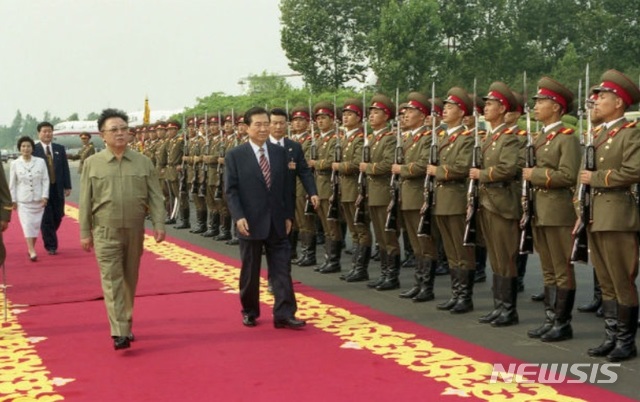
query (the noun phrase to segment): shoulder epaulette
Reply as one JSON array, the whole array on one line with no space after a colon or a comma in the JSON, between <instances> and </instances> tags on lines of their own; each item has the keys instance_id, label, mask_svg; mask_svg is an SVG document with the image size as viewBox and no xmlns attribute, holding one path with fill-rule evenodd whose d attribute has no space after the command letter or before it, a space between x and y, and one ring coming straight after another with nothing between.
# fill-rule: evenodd
<instances>
[{"instance_id":1,"label":"shoulder epaulette","mask_svg":"<svg viewBox=\"0 0 640 402\"><path fill-rule=\"evenodd\" d=\"M500 133L506 135L507 135L515 133L514 132L511 128L507 128Z\"/></svg>"},{"instance_id":2,"label":"shoulder epaulette","mask_svg":"<svg viewBox=\"0 0 640 402\"><path fill-rule=\"evenodd\" d=\"M469 136L472 132L472 130L464 130L464 131L460 133L460 135L465 136Z\"/></svg>"},{"instance_id":3,"label":"shoulder epaulette","mask_svg":"<svg viewBox=\"0 0 640 402\"><path fill-rule=\"evenodd\" d=\"M636 127L638 122L636 121L632 122L628 122L626 123L622 126L623 130L625 128L631 128Z\"/></svg>"},{"instance_id":4,"label":"shoulder epaulette","mask_svg":"<svg viewBox=\"0 0 640 402\"><path fill-rule=\"evenodd\" d=\"M526 130L518 130L516 134L519 136L525 136L527 134Z\"/></svg>"},{"instance_id":5,"label":"shoulder epaulette","mask_svg":"<svg viewBox=\"0 0 640 402\"><path fill-rule=\"evenodd\" d=\"M575 130L571 128L564 128L558 131L560 132L558 133L562 134L569 135L573 134Z\"/></svg>"}]
</instances>

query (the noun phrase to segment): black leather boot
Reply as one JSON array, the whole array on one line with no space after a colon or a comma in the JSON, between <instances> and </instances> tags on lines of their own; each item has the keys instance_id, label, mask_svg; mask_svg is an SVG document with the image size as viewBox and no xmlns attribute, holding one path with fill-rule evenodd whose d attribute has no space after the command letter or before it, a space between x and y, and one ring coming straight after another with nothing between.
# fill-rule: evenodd
<instances>
[{"instance_id":1,"label":"black leather boot","mask_svg":"<svg viewBox=\"0 0 640 402\"><path fill-rule=\"evenodd\" d=\"M543 323L540 327L527 331L527 335L531 338L540 338L550 330L553 326L555 318L557 291L556 285L550 286L544 286L544 307L545 319Z\"/></svg>"},{"instance_id":2,"label":"black leather boot","mask_svg":"<svg viewBox=\"0 0 640 402\"><path fill-rule=\"evenodd\" d=\"M397 295L401 298L406 298L411 299L416 296L419 292L421 287L421 277L425 274L422 272L426 269L425 266L425 261L421 258L416 259L416 265L414 273L414 284L411 288L406 290L402 292Z\"/></svg>"},{"instance_id":3,"label":"black leather boot","mask_svg":"<svg viewBox=\"0 0 640 402\"><path fill-rule=\"evenodd\" d=\"M502 277L501 279L503 283L501 287L502 292L499 294L502 300L503 308L499 316L490 323L494 327L501 327L514 325L519 323L519 319L517 311L517 295L518 291L517 288L518 278L516 277L511 278L507 277Z\"/></svg>"},{"instance_id":4,"label":"black leather boot","mask_svg":"<svg viewBox=\"0 0 640 402\"><path fill-rule=\"evenodd\" d=\"M596 357L607 356L616 346L617 334L618 313L617 310L618 305L616 300L603 300L602 304L605 328L605 338L600 345L594 348L590 348L587 352L589 356Z\"/></svg>"},{"instance_id":5,"label":"black leather boot","mask_svg":"<svg viewBox=\"0 0 640 402\"><path fill-rule=\"evenodd\" d=\"M600 307L602 303L602 293L598 279L594 267L593 272L593 298L591 302L580 306L576 309L580 312L588 312L590 313L597 312Z\"/></svg>"},{"instance_id":6,"label":"black leather boot","mask_svg":"<svg viewBox=\"0 0 640 402\"><path fill-rule=\"evenodd\" d=\"M292 230L289 235L289 240L291 248L290 261L294 261L298 259L297 252L297 247L299 235L299 231L295 230Z\"/></svg>"},{"instance_id":7,"label":"black leather boot","mask_svg":"<svg viewBox=\"0 0 640 402\"><path fill-rule=\"evenodd\" d=\"M524 291L524 277L526 273L526 267L528 259L528 254L518 254L516 258L517 278L517 292L519 293Z\"/></svg>"},{"instance_id":8,"label":"black leather boot","mask_svg":"<svg viewBox=\"0 0 640 402\"><path fill-rule=\"evenodd\" d=\"M332 244L331 251L329 255L329 265L322 269L318 271L324 274L340 272L341 270L341 263L342 241L328 240L328 243Z\"/></svg>"},{"instance_id":9,"label":"black leather boot","mask_svg":"<svg viewBox=\"0 0 640 402\"><path fill-rule=\"evenodd\" d=\"M300 240L302 244L302 254L299 260L296 262L298 266L304 267L307 266L312 266L316 265L316 238L314 233L308 232L303 232L300 236Z\"/></svg>"},{"instance_id":10,"label":"black leather boot","mask_svg":"<svg viewBox=\"0 0 640 402\"><path fill-rule=\"evenodd\" d=\"M315 272L319 272L330 264L330 256L332 252L331 248L333 247L333 243L330 241L328 241L324 243L325 252L324 259L324 261L320 264L313 268ZM316 235L316 243L317 241L317 233Z\"/></svg>"},{"instance_id":11,"label":"black leather boot","mask_svg":"<svg viewBox=\"0 0 640 402\"><path fill-rule=\"evenodd\" d=\"M449 310L455 306L457 302L459 295L460 290L459 271L458 267L450 267L451 289L451 295L450 299L442 303L437 304L436 307L439 310Z\"/></svg>"},{"instance_id":12,"label":"black leather boot","mask_svg":"<svg viewBox=\"0 0 640 402\"><path fill-rule=\"evenodd\" d=\"M219 241L226 241L232 238L230 233L231 227L231 219L230 215L224 215L221 220L220 231L219 235L214 238L214 240Z\"/></svg>"},{"instance_id":13,"label":"black leather boot","mask_svg":"<svg viewBox=\"0 0 640 402\"><path fill-rule=\"evenodd\" d=\"M367 287L371 288L375 288L385 282L387 274L388 268L387 269L388 260L386 251L379 249L380 261L380 267L381 273L379 277L375 280L371 281L367 283Z\"/></svg>"},{"instance_id":14,"label":"black leather boot","mask_svg":"<svg viewBox=\"0 0 640 402\"><path fill-rule=\"evenodd\" d=\"M373 248L372 250L372 254L371 259L375 261L381 261L380 256L380 251L378 243L375 243Z\"/></svg>"},{"instance_id":15,"label":"black leather boot","mask_svg":"<svg viewBox=\"0 0 640 402\"><path fill-rule=\"evenodd\" d=\"M190 228L190 212L189 208L185 208L187 209L182 209L180 212L181 218L180 216L181 221L179 225L174 226L174 229L186 229Z\"/></svg>"},{"instance_id":16,"label":"black leather boot","mask_svg":"<svg viewBox=\"0 0 640 402\"><path fill-rule=\"evenodd\" d=\"M635 338L637 330L638 314L639 310L638 306L626 306L618 304L617 331L615 348L607 355L607 361L614 362L624 361L637 356L637 350L635 342Z\"/></svg>"},{"instance_id":17,"label":"black leather boot","mask_svg":"<svg viewBox=\"0 0 640 402\"><path fill-rule=\"evenodd\" d=\"M486 282L486 278L487 278L485 270L486 270L487 250L485 247L480 246L476 245L475 248L475 272L474 283L482 283Z\"/></svg>"},{"instance_id":18,"label":"black leather boot","mask_svg":"<svg viewBox=\"0 0 640 402\"><path fill-rule=\"evenodd\" d=\"M425 273L421 276L420 281L421 285L420 292L415 296L412 299L414 303L431 301L435 299L434 290L435 272L437 268L437 261L433 260L425 260L424 264L425 268L422 272Z\"/></svg>"},{"instance_id":19,"label":"black leather boot","mask_svg":"<svg viewBox=\"0 0 640 402\"><path fill-rule=\"evenodd\" d=\"M375 288L380 291L384 291L398 289L400 286L399 278L400 266L400 254L394 255L388 255L387 258L388 262L387 269L387 275L384 282Z\"/></svg>"},{"instance_id":20,"label":"black leather boot","mask_svg":"<svg viewBox=\"0 0 640 402\"><path fill-rule=\"evenodd\" d=\"M225 243L225 244L230 245L237 245L239 244L239 240L237 236L237 230L236 221L232 219L231 224L231 228L230 233L231 237Z\"/></svg>"},{"instance_id":21,"label":"black leather boot","mask_svg":"<svg viewBox=\"0 0 640 402\"><path fill-rule=\"evenodd\" d=\"M444 248L443 243L440 241L437 246L437 251L438 255L437 262L437 268L435 274L436 276L449 275L449 265L447 257Z\"/></svg>"},{"instance_id":22,"label":"black leather boot","mask_svg":"<svg viewBox=\"0 0 640 402\"><path fill-rule=\"evenodd\" d=\"M492 277L493 283L492 287L492 291L494 303L494 310L480 317L479 320L480 323L490 323L500 315L503 309L502 300L500 297L500 287L502 283L501 277L494 273L493 273Z\"/></svg>"},{"instance_id":23,"label":"black leather boot","mask_svg":"<svg viewBox=\"0 0 640 402\"><path fill-rule=\"evenodd\" d=\"M574 305L576 289L568 289L558 288L555 310L555 318L553 326L548 332L541 336L541 340L544 342L556 342L571 339L573 338L573 333L571 325L572 311Z\"/></svg>"},{"instance_id":24,"label":"black leather boot","mask_svg":"<svg viewBox=\"0 0 640 402\"><path fill-rule=\"evenodd\" d=\"M209 215L208 230L200 235L203 237L208 237L206 238L214 237L218 235L219 235L220 215L216 212L210 212Z\"/></svg>"},{"instance_id":25,"label":"black leather boot","mask_svg":"<svg viewBox=\"0 0 640 402\"><path fill-rule=\"evenodd\" d=\"M371 246L359 246L357 250L355 268L354 274L346 278L346 282L360 282L369 280L368 268L371 256Z\"/></svg>"},{"instance_id":26,"label":"black leather boot","mask_svg":"<svg viewBox=\"0 0 640 402\"><path fill-rule=\"evenodd\" d=\"M345 280L356 272L356 261L358 257L359 249L359 244L355 243L354 243L350 253L348 253L352 255L351 262L351 269L346 273L340 275L338 279ZM345 250L346 254L348 250Z\"/></svg>"},{"instance_id":27,"label":"black leather boot","mask_svg":"<svg viewBox=\"0 0 640 402\"><path fill-rule=\"evenodd\" d=\"M402 234L404 250L404 258L401 264L401 268L412 268L416 267L416 259L413 248L411 246L407 231L403 230Z\"/></svg>"},{"instance_id":28,"label":"black leather boot","mask_svg":"<svg viewBox=\"0 0 640 402\"><path fill-rule=\"evenodd\" d=\"M474 308L473 303L473 291L475 275L475 270L465 270L457 268L458 272L459 290L456 304L449 310L451 314L461 314L473 311Z\"/></svg>"},{"instance_id":29,"label":"black leather boot","mask_svg":"<svg viewBox=\"0 0 640 402\"><path fill-rule=\"evenodd\" d=\"M205 210L197 210L196 213L196 224L194 228L189 231L190 233L199 234L206 232L207 228L207 211Z\"/></svg>"}]
</instances>

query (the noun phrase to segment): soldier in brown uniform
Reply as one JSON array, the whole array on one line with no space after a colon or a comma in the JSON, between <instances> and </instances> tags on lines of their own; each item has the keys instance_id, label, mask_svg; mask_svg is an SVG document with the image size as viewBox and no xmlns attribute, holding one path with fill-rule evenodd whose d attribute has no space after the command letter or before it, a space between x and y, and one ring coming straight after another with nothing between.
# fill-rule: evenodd
<instances>
[{"instance_id":1,"label":"soldier in brown uniform","mask_svg":"<svg viewBox=\"0 0 640 402\"><path fill-rule=\"evenodd\" d=\"M238 245L238 240L236 232L236 226L233 222L226 203L224 192L221 192L222 196L220 199L222 206L220 234L214 239L218 241L225 241L225 244L232 245ZM234 111L233 113L225 115L223 125L225 155L233 148L241 144L241 139L235 131L235 124ZM218 163L224 167L224 158L219 158Z\"/></svg>"},{"instance_id":2,"label":"soldier in brown uniform","mask_svg":"<svg viewBox=\"0 0 640 402\"><path fill-rule=\"evenodd\" d=\"M157 139L156 128L155 123L151 125L147 126L147 137L145 140L145 145L142 153L150 159L155 167L155 150L157 146Z\"/></svg>"},{"instance_id":3,"label":"soldier in brown uniform","mask_svg":"<svg viewBox=\"0 0 640 402\"><path fill-rule=\"evenodd\" d=\"M538 83L538 91L534 98L536 102L534 110L536 120L543 124L542 132L537 138L534 144L536 165L532 168L523 168L523 179L530 181L534 191L532 218L534 245L539 255L543 274L544 288L545 322L538 328L528 331L529 337L538 338L547 342L559 341L572 338L571 314L575 298L576 283L573 265L570 261L573 242L571 234L576 217L572 202L580 161L580 147L578 137L574 135L574 130L563 126L560 116L572 110L573 94L561 84L544 76Z\"/></svg>"},{"instance_id":4,"label":"soldier in brown uniform","mask_svg":"<svg viewBox=\"0 0 640 402\"><path fill-rule=\"evenodd\" d=\"M400 214L404 231L415 256L415 282L412 288L399 294L399 297L411 299L415 302L422 302L429 301L434 299L433 287L437 257L437 251L434 236L428 237L418 237L418 226L420 219L420 212L424 202L424 184L429 157L432 134L425 122L427 118L431 113L431 102L423 93L411 92L406 99L404 116L401 126L405 131L403 143L404 164L392 163L391 170L392 174L400 175L401 182L400 205Z\"/></svg>"},{"instance_id":5,"label":"soldier in brown uniform","mask_svg":"<svg viewBox=\"0 0 640 402\"><path fill-rule=\"evenodd\" d=\"M447 301L438 305L437 309L448 310L454 314L465 313L473 310L472 296L475 273L475 247L464 247L463 241L466 222L467 204L467 179L469 168L471 167L474 138L471 131L467 130L462 123L464 116L473 115L473 103L466 91L458 87L453 87L448 92L444 107L443 122L447 124L446 134L439 143L439 166L429 165L427 173L436 178L435 209L434 214L449 263L452 292L452 297Z\"/></svg>"},{"instance_id":6,"label":"soldier in brown uniform","mask_svg":"<svg viewBox=\"0 0 640 402\"><path fill-rule=\"evenodd\" d=\"M219 120L217 116L209 116L205 131L207 139L202 154L202 163L206 165L206 180L203 185L205 186L205 202L208 213L208 219L207 230L200 235L204 237L214 237L219 235L220 216L220 212L214 196L219 178L218 167L218 163L219 149L222 137L219 127Z\"/></svg>"},{"instance_id":7,"label":"soldier in brown uniform","mask_svg":"<svg viewBox=\"0 0 640 402\"><path fill-rule=\"evenodd\" d=\"M340 140L342 151L342 162L332 164L332 169L340 174L340 199L343 215L352 237L353 248L352 263L352 269L340 278L349 282L357 282L369 280L368 267L371 256L372 237L368 220L364 225L355 225L356 200L359 194L358 178L359 174L359 165L363 158L364 135L362 124L364 109L362 101L357 99L346 99L342 108L342 118L345 134Z\"/></svg>"},{"instance_id":8,"label":"soldier in brown uniform","mask_svg":"<svg viewBox=\"0 0 640 402\"><path fill-rule=\"evenodd\" d=\"M513 132L504 125L504 113L515 109L516 101L509 87L501 82L495 82L490 86L488 95L484 97L485 101L485 119L491 126L492 130L482 144L482 164L480 169L472 168L470 172L470 178L479 180L479 207L478 215L480 226L485 239L493 273L494 310L480 318L480 323L489 323L493 326L498 327L517 324L519 320L516 308L517 302L517 276L515 261L518 250L520 208L519 188L513 183L517 178L520 144Z\"/></svg>"},{"instance_id":9,"label":"soldier in brown uniform","mask_svg":"<svg viewBox=\"0 0 640 402\"><path fill-rule=\"evenodd\" d=\"M84 162L87 158L96 153L95 148L91 140L91 134L87 133L88 132L84 132L80 134L80 138L82 142L83 146L78 154L80 158L79 168L78 169L78 173L81 173Z\"/></svg>"},{"instance_id":10,"label":"soldier in brown uniform","mask_svg":"<svg viewBox=\"0 0 640 402\"><path fill-rule=\"evenodd\" d=\"M202 157L206 142L205 135L205 122L204 118L196 118L195 136L190 140L189 147L188 168L189 176L188 174L189 191L196 210L196 226L188 232L198 234L206 232L207 228L207 211L205 199L205 193L200 190L203 185L204 175L202 168Z\"/></svg>"},{"instance_id":11,"label":"soldier in brown uniform","mask_svg":"<svg viewBox=\"0 0 640 402\"><path fill-rule=\"evenodd\" d=\"M385 224L390 197L389 185L391 177L391 166L394 161L394 154L396 143L396 139L389 127L388 122L395 117L395 105L386 95L378 94L373 97L369 106L369 122L372 130L370 142L371 150L371 159L369 163L361 162L358 170L367 174L368 197L367 202L370 216L375 236L379 247L381 274L379 278L366 284L370 288L381 290L397 289L400 285L398 280L400 265L400 249L398 239L399 231L385 231Z\"/></svg>"},{"instance_id":12,"label":"soldier in brown uniform","mask_svg":"<svg viewBox=\"0 0 640 402\"><path fill-rule=\"evenodd\" d=\"M628 122L624 117L625 110L640 100L640 90L635 83L619 71L609 69L601 77L601 84L594 90L599 94L595 106L596 113L603 119L602 129L594 139L596 171L581 170L578 183L591 186L593 197L591 206L593 219L588 226L588 246L602 291L605 331L605 338L601 345L588 350L589 356L606 356L608 361L615 362L629 359L637 355L635 340L638 318L638 294L635 282L638 272L638 233L640 222L637 199L637 184L640 180L640 130L635 122Z\"/></svg>"},{"instance_id":13,"label":"soldier in brown uniform","mask_svg":"<svg viewBox=\"0 0 640 402\"><path fill-rule=\"evenodd\" d=\"M195 140L197 133L197 117L192 117L187 119L185 128L186 132L186 141L184 144L184 151L181 160L181 170L179 179L180 209L180 223L173 227L176 229L191 229L190 218L190 196L191 184L193 180L193 160L192 153L195 149L194 146L199 146Z\"/></svg>"},{"instance_id":14,"label":"soldier in brown uniform","mask_svg":"<svg viewBox=\"0 0 640 402\"><path fill-rule=\"evenodd\" d=\"M172 213L174 208L178 207L176 214L180 213L182 217L186 217L188 223L189 209L188 200L185 193L181 194L180 191L179 179L182 172L182 159L184 152L185 145L184 136L177 133L182 127L180 122L173 120L167 123L167 138L168 144L166 148L167 158L164 174L170 190ZM166 222L168 224L176 224L176 218L169 216Z\"/></svg>"},{"instance_id":15,"label":"soldier in brown uniform","mask_svg":"<svg viewBox=\"0 0 640 402\"><path fill-rule=\"evenodd\" d=\"M335 109L332 103L324 101L317 103L314 107L314 117L321 134L317 140L318 160L309 160L309 166L315 169L316 177L316 185L320 202L316 211L322 225L325 235L325 262L313 269L321 273L332 273L341 271L340 260L341 256L343 236L340 226L339 220L328 220L329 200L332 194L331 176L332 164L335 160L335 147L340 135L335 129L335 120L341 117L335 115Z\"/></svg>"},{"instance_id":16,"label":"soldier in brown uniform","mask_svg":"<svg viewBox=\"0 0 640 402\"><path fill-rule=\"evenodd\" d=\"M160 187L162 190L165 203L166 216L169 216L171 212L171 199L167 182L164 175L167 163L167 147L169 142L166 136L167 123L163 121L158 121L156 124L156 130L158 141L157 145L155 148L155 165L160 183Z\"/></svg>"}]
</instances>

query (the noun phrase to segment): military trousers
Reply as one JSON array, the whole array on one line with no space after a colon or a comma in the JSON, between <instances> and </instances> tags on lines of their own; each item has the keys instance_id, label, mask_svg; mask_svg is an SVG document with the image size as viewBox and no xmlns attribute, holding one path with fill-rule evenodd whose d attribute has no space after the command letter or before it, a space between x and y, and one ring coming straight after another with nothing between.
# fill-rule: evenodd
<instances>
[{"instance_id":1,"label":"military trousers","mask_svg":"<svg viewBox=\"0 0 640 402\"><path fill-rule=\"evenodd\" d=\"M316 229L315 222L316 218L315 211L313 215L305 215L305 210L307 199L307 195L303 196L296 196L295 203L295 214L294 229L300 231L300 233L315 233Z\"/></svg>"},{"instance_id":2,"label":"military trousers","mask_svg":"<svg viewBox=\"0 0 640 402\"><path fill-rule=\"evenodd\" d=\"M515 261L518 253L519 231L519 224L517 220L513 219L506 219L499 215L490 211L485 208L480 208L477 213L482 232L483 233L490 262L493 272L499 276L512 278L517 276Z\"/></svg>"},{"instance_id":3,"label":"military trousers","mask_svg":"<svg viewBox=\"0 0 640 402\"><path fill-rule=\"evenodd\" d=\"M374 233L378 246L380 250L386 250L387 255L391 256L400 255L399 235L401 234L398 226L395 231L385 231L385 224L387 216L387 206L369 206L369 212Z\"/></svg>"},{"instance_id":4,"label":"military trousers","mask_svg":"<svg viewBox=\"0 0 640 402\"><path fill-rule=\"evenodd\" d=\"M365 213L365 225L355 225L354 221L356 206L355 202L342 202L341 207L345 221L351 234L353 244L357 244L370 247L372 244L372 236L368 218Z\"/></svg>"},{"instance_id":5,"label":"military trousers","mask_svg":"<svg viewBox=\"0 0 640 402\"><path fill-rule=\"evenodd\" d=\"M420 220L420 210L402 210L400 213L403 227L406 232L415 256L422 259L437 259L437 236L435 232L429 237L418 237L418 228Z\"/></svg>"},{"instance_id":6,"label":"military trousers","mask_svg":"<svg viewBox=\"0 0 640 402\"><path fill-rule=\"evenodd\" d=\"M638 232L630 232L598 231L588 233L588 243L592 260L602 291L602 300L616 300L619 304L627 306L638 306L638 296L637 287L635 283L638 273Z\"/></svg>"},{"instance_id":7,"label":"military trousers","mask_svg":"<svg viewBox=\"0 0 640 402\"><path fill-rule=\"evenodd\" d=\"M103 294L112 336L126 336L131 333L133 309L141 256L143 251L144 227L136 228L114 228L102 226L96 226L93 231L93 239L96 257L100 270Z\"/></svg>"},{"instance_id":8,"label":"military trousers","mask_svg":"<svg viewBox=\"0 0 640 402\"><path fill-rule=\"evenodd\" d=\"M560 288L567 289L576 289L576 285L574 267L570 261L573 244L572 231L573 227L559 226L539 226L533 225L533 236L535 249L539 254L543 277L543 282L546 287L555 285Z\"/></svg>"},{"instance_id":9,"label":"military trousers","mask_svg":"<svg viewBox=\"0 0 640 402\"><path fill-rule=\"evenodd\" d=\"M326 238L330 240L338 242L343 240L342 232L340 225L340 220L331 221L327 219L327 215L329 208L330 203L328 199L323 199L325 200L320 200L319 206L317 210L317 213L320 219Z\"/></svg>"},{"instance_id":10,"label":"military trousers","mask_svg":"<svg viewBox=\"0 0 640 402\"><path fill-rule=\"evenodd\" d=\"M437 215L435 218L440 234L448 261L450 266L465 270L475 270L475 246L464 246L463 242L466 223L466 215Z\"/></svg>"}]
</instances>

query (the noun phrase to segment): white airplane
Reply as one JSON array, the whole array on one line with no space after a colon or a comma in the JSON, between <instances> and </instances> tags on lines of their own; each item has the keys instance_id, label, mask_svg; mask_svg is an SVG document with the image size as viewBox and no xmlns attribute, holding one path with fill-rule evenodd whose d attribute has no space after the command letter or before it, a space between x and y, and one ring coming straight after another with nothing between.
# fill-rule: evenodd
<instances>
[{"instance_id":1,"label":"white airplane","mask_svg":"<svg viewBox=\"0 0 640 402\"><path fill-rule=\"evenodd\" d=\"M53 142L57 143L64 146L68 155L75 156L82 147L82 143L80 139L80 134L85 132L91 134L91 140L96 150L100 150L104 148L104 144L97 126L97 121L88 121L67 121L58 123L54 127L53 138ZM153 122L161 120L166 121L172 116L182 113L183 110L150 111L150 121ZM143 119L144 111L135 111L126 113L129 117L129 125L134 127L142 125Z\"/></svg>"}]
</instances>

